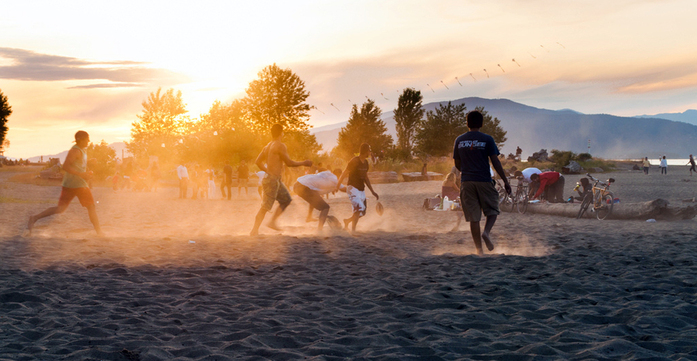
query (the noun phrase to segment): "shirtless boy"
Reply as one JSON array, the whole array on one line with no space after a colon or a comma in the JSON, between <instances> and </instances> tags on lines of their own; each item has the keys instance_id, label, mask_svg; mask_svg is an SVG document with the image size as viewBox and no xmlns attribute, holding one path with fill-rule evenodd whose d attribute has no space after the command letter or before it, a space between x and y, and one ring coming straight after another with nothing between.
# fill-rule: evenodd
<instances>
[{"instance_id":1,"label":"shirtless boy","mask_svg":"<svg viewBox=\"0 0 697 361\"><path fill-rule=\"evenodd\" d=\"M271 129L272 141L265 146L256 159L255 163L260 169L266 173L262 181L262 189L263 191L261 207L255 218L255 223L250 235L254 236L258 234L259 228L265 216L266 212L270 211L275 201L279 201L279 206L274 213L268 225L269 228L280 230L275 221L291 202L291 197L289 191L282 182L283 165L291 167L308 166L313 165L311 160L300 161L291 160L288 154L286 145L282 143L283 135L283 127L279 124L274 124Z\"/></svg>"}]
</instances>

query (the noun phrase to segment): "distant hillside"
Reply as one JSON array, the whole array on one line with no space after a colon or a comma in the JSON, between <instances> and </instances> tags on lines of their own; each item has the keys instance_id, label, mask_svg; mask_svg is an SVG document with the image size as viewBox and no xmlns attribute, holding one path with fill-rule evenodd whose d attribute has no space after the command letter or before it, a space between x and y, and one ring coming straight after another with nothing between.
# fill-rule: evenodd
<instances>
[{"instance_id":1,"label":"distant hillside","mask_svg":"<svg viewBox=\"0 0 697 361\"><path fill-rule=\"evenodd\" d=\"M653 115L646 115L636 116L639 118L653 118L664 119L688 123L693 125L697 125L697 110L689 109L682 113L664 113Z\"/></svg>"},{"instance_id":2,"label":"distant hillside","mask_svg":"<svg viewBox=\"0 0 697 361\"><path fill-rule=\"evenodd\" d=\"M521 146L524 158L543 148L549 151L553 149L570 150L579 153L588 151L588 140L591 140L591 155L606 158L637 158L645 156L654 157L664 154L670 158L684 158L693 153L697 153L697 125L664 119L633 117L622 117L604 114L589 115L566 109L556 111L536 108L504 99L488 99L472 97L451 101L455 105L465 103L469 111L481 105L493 116L501 120L501 125L509 134L502 153L514 153L516 146ZM312 131L327 152L335 146L339 130L346 122L330 125ZM396 139L395 124L392 111L383 113L381 118L385 121L389 133ZM448 102L424 104L426 110L434 110L439 104ZM451 143L455 140L443 140Z\"/></svg>"},{"instance_id":3,"label":"distant hillside","mask_svg":"<svg viewBox=\"0 0 697 361\"><path fill-rule=\"evenodd\" d=\"M126 148L126 144L123 142L116 142L109 144L109 148L110 147L115 150L117 158L122 158L122 152L127 156L130 154ZM67 156L69 150L66 150L60 153L51 155L43 155L43 160L47 162L49 158L59 158L62 164ZM34 162L38 162L41 160L41 156L34 157L28 158L29 161Z\"/></svg>"}]
</instances>

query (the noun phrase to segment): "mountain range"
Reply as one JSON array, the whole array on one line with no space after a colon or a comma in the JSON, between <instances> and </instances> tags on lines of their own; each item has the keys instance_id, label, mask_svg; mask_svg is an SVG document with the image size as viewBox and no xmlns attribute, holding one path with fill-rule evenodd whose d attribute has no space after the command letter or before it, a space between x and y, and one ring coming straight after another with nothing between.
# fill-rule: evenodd
<instances>
[{"instance_id":1,"label":"mountain range","mask_svg":"<svg viewBox=\"0 0 697 361\"><path fill-rule=\"evenodd\" d=\"M584 114L570 109L554 110L541 109L514 102L507 99L487 99L475 97L469 97L451 101L453 105L465 104L469 111L481 106L493 117L498 118L503 129L507 131L507 139L501 153L515 153L516 146L521 146L524 158L541 149L549 151L553 149L568 150L578 153L589 152L594 156L609 159L629 159L647 156L653 158L663 154L670 158L687 158L689 154L697 153L697 110L689 110L683 113L676 113L623 117L606 114ZM347 122L343 122L312 129L319 143L323 145L323 150L331 150L337 143L338 132ZM382 114L381 118L385 123L389 134L396 140L394 112L390 111ZM423 105L426 111L433 111L439 106L448 102L434 102ZM454 139L442 140L451 143Z\"/></svg>"},{"instance_id":2,"label":"mountain range","mask_svg":"<svg viewBox=\"0 0 697 361\"><path fill-rule=\"evenodd\" d=\"M590 153L594 156L610 159L629 159L647 156L653 158L664 155L670 158L687 158L689 154L697 154L697 110L688 110L682 113L668 113L630 117L623 117L606 114L584 114L570 109L554 110L536 108L505 99L489 99L474 97L452 100L453 105L465 104L469 111L481 106L492 116L499 119L508 139L500 151L505 154L514 153L517 146L522 148L524 158L541 149L549 151L553 149L568 150L578 153L589 152L590 139ZM336 146L339 131L347 122L342 122L310 129L326 152ZM381 119L386 123L388 133L396 140L394 111L382 113ZM120 157L125 146L123 142L109 144ZM425 111L433 111L439 106L448 102L433 102L424 105ZM67 151L55 155L43 156L44 160L57 157L64 161ZM38 161L40 157L29 158L30 161ZM451 144L455 139L442 139Z\"/></svg>"}]
</instances>

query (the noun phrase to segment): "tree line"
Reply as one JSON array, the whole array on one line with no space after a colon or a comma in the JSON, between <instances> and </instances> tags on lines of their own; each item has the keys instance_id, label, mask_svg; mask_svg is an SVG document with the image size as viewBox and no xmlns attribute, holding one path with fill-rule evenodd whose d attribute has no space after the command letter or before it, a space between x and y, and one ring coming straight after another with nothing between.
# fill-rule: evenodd
<instances>
[{"instance_id":1,"label":"tree line","mask_svg":"<svg viewBox=\"0 0 697 361\"><path fill-rule=\"evenodd\" d=\"M143 104L143 111L132 125L131 141L127 143L129 151L137 158L154 155L166 163L176 161L221 164L226 160L237 161L243 159L252 160L268 140L268 131L274 123L282 124L286 132L285 141L292 157L307 159L335 158L348 159L356 153L361 143L368 143L376 154L383 157L408 160L415 156L448 156L452 151L452 145L457 136L467 131L465 117L467 109L465 105L442 104L434 111L426 112L423 108L421 91L406 87L400 96L394 113L397 133L396 143L388 133L385 122L381 119L382 111L371 98L361 105L353 104L347 124L340 130L335 149L323 150L309 130L310 110L315 108L307 103L309 93L301 79L289 69L282 69L274 64L263 69L245 91L246 96L227 104L216 101L207 113L201 115L197 121L189 117L180 93L172 90L153 92ZM485 115L485 125L483 131L493 136L500 149L506 141L506 132L501 128L499 119L490 116L483 108L476 108Z\"/></svg>"},{"instance_id":2,"label":"tree line","mask_svg":"<svg viewBox=\"0 0 697 361\"><path fill-rule=\"evenodd\" d=\"M245 90L245 96L226 104L216 100L207 112L196 118L190 116L180 91L159 89L142 102L143 109L131 126L131 140L126 143L138 166L147 167L152 157L156 157L162 166L169 167L177 163L197 163L207 166L220 166L226 161L254 160L259 151L269 140L269 128L277 122L285 128L285 140L292 158L319 160L340 159L347 160L356 154L361 143L368 143L379 158L389 158L410 161L415 156L422 158L428 156L450 156L455 137L467 131L465 119L467 109L465 105L442 104L433 111L424 111L421 91L406 87L400 96L394 113L397 135L396 143L388 132L385 122L381 119L382 111L371 98L361 105L353 104L347 124L339 131L336 148L324 151L310 130L310 111L315 108L306 101L310 94L303 81L289 69L283 69L274 64L264 68ZM105 176L112 172L117 155L103 142L90 144L91 157L97 157L97 164L107 164L99 171ZM505 144L506 134L497 118L492 117L482 108L476 108L486 116L483 132L492 135L500 149ZM0 141L4 139L6 118L12 112L6 98L0 92Z\"/></svg>"}]
</instances>

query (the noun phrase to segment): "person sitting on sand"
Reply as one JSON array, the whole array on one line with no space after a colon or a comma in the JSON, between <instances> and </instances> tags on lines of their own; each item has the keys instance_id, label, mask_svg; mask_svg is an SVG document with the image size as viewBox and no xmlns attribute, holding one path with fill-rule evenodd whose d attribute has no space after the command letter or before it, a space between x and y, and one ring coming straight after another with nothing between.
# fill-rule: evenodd
<instances>
[{"instance_id":1,"label":"person sitting on sand","mask_svg":"<svg viewBox=\"0 0 697 361\"><path fill-rule=\"evenodd\" d=\"M441 198L443 199L448 198L448 200L459 200L460 196L460 186L458 182L461 176L460 172L456 167L452 167L451 172L447 175L442 183L442 187ZM453 232L458 230L462 220L463 216L464 216L462 212L457 212L457 222L451 231Z\"/></svg>"},{"instance_id":2,"label":"person sitting on sand","mask_svg":"<svg viewBox=\"0 0 697 361\"><path fill-rule=\"evenodd\" d=\"M254 236L258 234L259 228L267 212L271 210L275 201L279 201L279 206L274 213L268 225L269 228L279 230L276 220L292 201L289 191L282 182L283 165L290 167L296 167L303 166L310 167L313 161L307 160L301 162L292 160L289 157L286 145L282 143L283 135L283 127L279 124L274 124L271 128L272 141L265 146L256 159L255 163L260 169L266 173L262 181L263 194L261 207L256 216L254 225L250 235Z\"/></svg>"},{"instance_id":3,"label":"person sitting on sand","mask_svg":"<svg viewBox=\"0 0 697 361\"><path fill-rule=\"evenodd\" d=\"M87 155L85 150L90 142L89 135L87 132L80 130L75 135L75 144L69 151L64 164L63 169L65 172L62 183L62 188L57 207L51 207L38 214L30 216L27 227L30 235L36 221L49 216L62 213L66 210L73 198L77 197L81 205L87 209L90 220L97 234L102 235L94 201L93 196L88 185L88 180L93 177L93 172L87 170Z\"/></svg>"},{"instance_id":4,"label":"person sitting on sand","mask_svg":"<svg viewBox=\"0 0 697 361\"><path fill-rule=\"evenodd\" d=\"M578 185L573 189L576 190L579 195L578 197L573 197L577 200L582 202L586 195L591 193L592 191L592 186L587 177L586 179L585 177L580 179Z\"/></svg>"},{"instance_id":5,"label":"person sitting on sand","mask_svg":"<svg viewBox=\"0 0 697 361\"><path fill-rule=\"evenodd\" d=\"M353 213L351 217L344 220L344 228L348 230L348 225L352 224L351 232L355 232L357 223L360 217L366 215L367 202L364 190L366 185L368 187L375 198L379 201L379 196L373 189L367 174L369 167L368 158L371 154L371 149L369 144L363 143L360 147L359 155L350 160L346 168L339 178L336 188L337 192L339 190L344 178L348 177L348 185L346 191L352 205Z\"/></svg>"},{"instance_id":6,"label":"person sitting on sand","mask_svg":"<svg viewBox=\"0 0 697 361\"><path fill-rule=\"evenodd\" d=\"M476 250L479 255L483 254L481 243L483 239L489 251L493 250L494 246L490 239L490 234L499 213L499 196L491 176L489 161L503 181L505 190L510 195L511 187L498 157L499 151L494 140L490 135L480 132L480 129L483 125L483 116L480 112L475 110L467 114L466 118L469 131L457 137L454 145L453 156L455 167L462 172L460 197L462 202L462 209L466 219L470 224L470 230ZM482 211L486 217L486 223L483 232L479 229Z\"/></svg>"},{"instance_id":7,"label":"person sitting on sand","mask_svg":"<svg viewBox=\"0 0 697 361\"><path fill-rule=\"evenodd\" d=\"M332 172L327 170L314 174L309 174L299 177L293 187L293 191L304 200L308 202L309 206L307 221L313 221L312 216L313 209L317 209L320 213L318 221L318 230L322 229L324 224L327 219L330 207L323 199L322 195L330 193L335 191L338 185L341 191L347 191L343 185L338 183L338 179L341 175L341 170L337 169Z\"/></svg>"},{"instance_id":8,"label":"person sitting on sand","mask_svg":"<svg viewBox=\"0 0 697 361\"><path fill-rule=\"evenodd\" d=\"M538 198L544 191L546 195L546 200L551 203L564 203L565 201L563 197L563 189L565 182L564 176L558 172L551 171L538 174L534 174L530 177L534 183L539 183L538 189L532 198L533 201Z\"/></svg>"}]
</instances>

